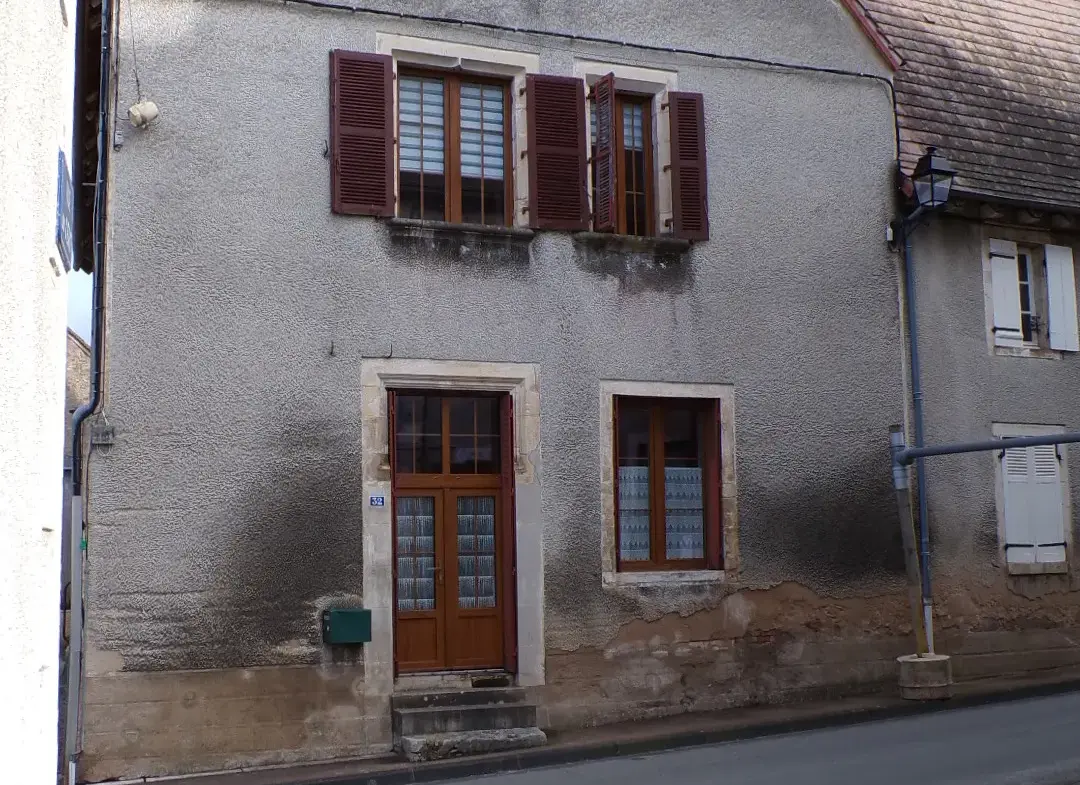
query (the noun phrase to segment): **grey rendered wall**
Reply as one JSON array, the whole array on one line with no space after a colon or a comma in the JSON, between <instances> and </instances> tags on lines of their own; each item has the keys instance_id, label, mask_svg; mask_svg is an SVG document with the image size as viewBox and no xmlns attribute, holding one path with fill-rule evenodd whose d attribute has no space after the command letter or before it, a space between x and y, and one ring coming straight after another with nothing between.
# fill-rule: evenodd
<instances>
[{"instance_id":1,"label":"grey rendered wall","mask_svg":"<svg viewBox=\"0 0 1080 785\"><path fill-rule=\"evenodd\" d=\"M993 423L1061 425L1073 430L1080 426L1080 398L1076 397L1080 374L1080 357L1067 353L1056 359L995 356L988 347L983 277L984 240L988 237L1013 238L1038 244L1050 243L1080 247L1075 236L989 225L951 218L938 220L918 230L914 254L927 442L934 443L989 438ZM996 650L1037 649L1041 659L1013 660L1012 670L1069 664L1076 656L1066 651L1078 622L1076 561L1070 555L1072 575L1008 577L1001 555L995 496L996 454L984 453L937 458L927 463L928 498L936 592L946 646L962 652L996 637ZM1080 510L1080 450L1063 446L1069 460L1072 510ZM978 657L989 658L990 652L977 652L973 661L961 666L960 674L977 667ZM1075 511L1072 536L1076 542Z\"/></svg>"},{"instance_id":2,"label":"grey rendered wall","mask_svg":"<svg viewBox=\"0 0 1080 785\"><path fill-rule=\"evenodd\" d=\"M885 87L870 80L779 72L601 46L263 3L128 0L123 13L136 32L141 90L161 106L162 117L145 133L125 127L123 147L112 156L107 408L117 441L91 457L90 643L102 671L200 668L321 662L316 614L329 601L361 601L359 371L362 357L454 358L540 363L549 649L602 645L628 620L713 607L730 588L606 593L600 588L598 390L600 378L734 383L736 389L743 587L795 581L828 596L894 591L901 570L885 449L888 427L903 418L894 261L884 247L893 145L891 109ZM577 248L567 234L540 233L523 261L492 254L476 260L394 246L380 222L330 214L327 160L327 51L336 47L373 51L377 30L537 51L545 73L572 74L575 55L678 69L681 89L706 93L712 239L666 269L636 258L600 257ZM836 2L630 3L616 20L595 3L518 1L446 9L441 3L408 3L408 12L468 13L486 21L883 73L879 58ZM119 107L135 101L133 63L121 42Z\"/></svg>"}]
</instances>

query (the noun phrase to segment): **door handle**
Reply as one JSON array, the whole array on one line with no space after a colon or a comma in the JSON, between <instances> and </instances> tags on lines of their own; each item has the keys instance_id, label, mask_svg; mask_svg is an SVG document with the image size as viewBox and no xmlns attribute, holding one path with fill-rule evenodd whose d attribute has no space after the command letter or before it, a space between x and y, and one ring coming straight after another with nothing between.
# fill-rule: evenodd
<instances>
[{"instance_id":1,"label":"door handle","mask_svg":"<svg viewBox=\"0 0 1080 785\"><path fill-rule=\"evenodd\" d=\"M444 585L444 568L441 566L437 566L434 571L435 575L436 584L441 587Z\"/></svg>"}]
</instances>

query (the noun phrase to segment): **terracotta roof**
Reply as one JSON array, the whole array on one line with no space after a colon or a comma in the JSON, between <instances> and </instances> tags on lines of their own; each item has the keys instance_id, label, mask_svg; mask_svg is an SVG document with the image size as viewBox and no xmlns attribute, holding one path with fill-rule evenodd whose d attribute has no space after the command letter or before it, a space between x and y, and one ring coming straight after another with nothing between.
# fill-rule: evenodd
<instances>
[{"instance_id":1,"label":"terracotta roof","mask_svg":"<svg viewBox=\"0 0 1080 785\"><path fill-rule=\"evenodd\" d=\"M927 145L936 145L959 170L955 188L972 196L1080 211L1080 0L862 0L863 6L905 61L895 75L903 168L909 174Z\"/></svg>"}]
</instances>

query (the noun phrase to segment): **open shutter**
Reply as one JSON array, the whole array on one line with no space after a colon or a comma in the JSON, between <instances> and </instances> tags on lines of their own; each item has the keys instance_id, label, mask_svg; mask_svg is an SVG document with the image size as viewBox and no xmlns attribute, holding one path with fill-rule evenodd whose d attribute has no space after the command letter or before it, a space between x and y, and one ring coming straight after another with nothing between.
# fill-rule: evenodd
<instances>
[{"instance_id":1,"label":"open shutter","mask_svg":"<svg viewBox=\"0 0 1080 785\"><path fill-rule=\"evenodd\" d=\"M499 590L502 595L503 621L502 625L505 669L511 673L516 673L518 660L516 614L517 603L516 596L516 524L514 427L513 422L513 397L508 393L502 396L500 404L501 428L501 478L503 506L506 523L502 528L503 535L500 544L501 552L500 556L503 566Z\"/></svg>"},{"instance_id":2,"label":"open shutter","mask_svg":"<svg viewBox=\"0 0 1080 785\"><path fill-rule=\"evenodd\" d=\"M673 233L676 237L689 240L705 240L709 239L708 198L703 99L702 94L677 92L671 92L668 97L670 125L673 220Z\"/></svg>"},{"instance_id":3,"label":"open shutter","mask_svg":"<svg viewBox=\"0 0 1080 785\"><path fill-rule=\"evenodd\" d=\"M1010 241L990 239L990 258L993 298L993 328L995 344L1001 346L1023 346L1023 338L1021 319L1019 281L1016 244Z\"/></svg>"},{"instance_id":4,"label":"open shutter","mask_svg":"<svg viewBox=\"0 0 1080 785\"><path fill-rule=\"evenodd\" d=\"M527 78L527 100L530 226L535 229L584 230L590 225L587 192L587 161L584 83L581 79L531 74Z\"/></svg>"},{"instance_id":5,"label":"open shutter","mask_svg":"<svg viewBox=\"0 0 1080 785\"><path fill-rule=\"evenodd\" d=\"M615 97L615 78L613 73L609 73L596 82L593 88L593 103L595 107L595 194L593 223L595 231L610 232L615 230L617 215L616 186Z\"/></svg>"},{"instance_id":6,"label":"open shutter","mask_svg":"<svg viewBox=\"0 0 1080 785\"><path fill-rule=\"evenodd\" d=\"M1036 563L1035 533L1031 522L1032 492L1033 485L1029 463L1029 448L1006 449L1002 462L1003 485L1005 512L1005 544L1007 561L1011 563Z\"/></svg>"},{"instance_id":7,"label":"open shutter","mask_svg":"<svg viewBox=\"0 0 1080 785\"><path fill-rule=\"evenodd\" d=\"M1075 274L1072 248L1064 246L1046 245L1045 250L1047 287L1048 291L1050 348L1066 351L1080 351L1080 334L1078 334L1078 321Z\"/></svg>"},{"instance_id":8,"label":"open shutter","mask_svg":"<svg viewBox=\"0 0 1080 785\"><path fill-rule=\"evenodd\" d=\"M330 53L331 89L331 172L332 208L335 213L361 215L390 216L394 214L394 133L393 110L393 70L391 56L335 50Z\"/></svg>"}]
</instances>

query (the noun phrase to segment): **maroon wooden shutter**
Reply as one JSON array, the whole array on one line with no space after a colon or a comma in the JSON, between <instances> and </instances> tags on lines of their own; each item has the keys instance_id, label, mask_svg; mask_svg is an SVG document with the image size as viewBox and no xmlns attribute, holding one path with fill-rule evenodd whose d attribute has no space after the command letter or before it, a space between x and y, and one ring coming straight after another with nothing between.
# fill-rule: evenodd
<instances>
[{"instance_id":1,"label":"maroon wooden shutter","mask_svg":"<svg viewBox=\"0 0 1080 785\"><path fill-rule=\"evenodd\" d=\"M503 606L502 618L504 657L506 670L515 674L517 665L516 548L516 515L515 490L513 400L511 394L505 393L500 400L501 428L501 470L502 496L506 525L502 527L501 558L503 566L500 584Z\"/></svg>"},{"instance_id":2,"label":"maroon wooden shutter","mask_svg":"<svg viewBox=\"0 0 1080 785\"><path fill-rule=\"evenodd\" d=\"M615 99L615 78L613 73L609 73L596 82L593 88L593 102L596 108L595 183L593 226L596 231L610 232L615 230L617 218L616 181Z\"/></svg>"},{"instance_id":3,"label":"maroon wooden shutter","mask_svg":"<svg viewBox=\"0 0 1080 785\"><path fill-rule=\"evenodd\" d=\"M393 70L391 56L335 50L330 53L331 89L331 172L332 208L335 213L361 215L390 216L394 214L394 133L393 110Z\"/></svg>"},{"instance_id":4,"label":"maroon wooden shutter","mask_svg":"<svg viewBox=\"0 0 1080 785\"><path fill-rule=\"evenodd\" d=\"M689 240L705 240L709 239L707 181L703 97L696 93L670 92L669 99L673 217L673 233L676 237Z\"/></svg>"},{"instance_id":5,"label":"maroon wooden shutter","mask_svg":"<svg viewBox=\"0 0 1080 785\"><path fill-rule=\"evenodd\" d=\"M530 224L535 229L585 230L589 224L588 200L586 191L587 175L587 157L584 84L581 79L531 74L527 78L527 104L529 179L530 200L529 204Z\"/></svg>"}]
</instances>

